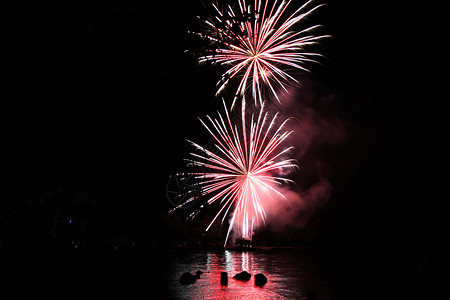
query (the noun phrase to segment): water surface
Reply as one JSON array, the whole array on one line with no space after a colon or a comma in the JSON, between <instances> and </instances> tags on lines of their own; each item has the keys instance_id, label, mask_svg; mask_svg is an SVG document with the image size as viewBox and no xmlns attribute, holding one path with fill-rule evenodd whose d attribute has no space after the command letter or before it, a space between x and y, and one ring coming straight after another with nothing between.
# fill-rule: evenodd
<instances>
[{"instance_id":1,"label":"water surface","mask_svg":"<svg viewBox=\"0 0 450 300\"><path fill-rule=\"evenodd\" d=\"M308 292L315 294L317 300L359 299L417 299L416 256L402 253L365 252L359 250L339 252L329 250L288 248L282 249L269 248L252 251L221 250L203 251L182 251L169 254L169 270L166 281L169 297L179 299L295 299L306 300ZM187 272L194 274L198 270L204 272L194 284L182 285L178 281L182 273ZM254 285L254 276L258 273L263 273L269 281L262 288ZM235 274L246 271L252 274L250 281L240 281L232 278ZM228 285L221 285L220 280L221 272L228 272Z\"/></svg>"},{"instance_id":2,"label":"water surface","mask_svg":"<svg viewBox=\"0 0 450 300\"><path fill-rule=\"evenodd\" d=\"M255 251L246 251L224 250L187 253L179 253L172 258L170 267L171 275L168 284L171 294L177 298L184 299L295 299L306 299L307 291L313 291L317 294L320 290L321 299L332 299L333 289L333 280L330 276L331 272L330 265L319 261L321 258L315 250L284 249L260 249ZM195 283L188 285L181 285L178 281L182 273L187 272L194 274L198 269L205 273ZM259 287L254 284L254 274L262 273L268 278L268 282L263 287ZM236 274L246 270L253 275L249 281L242 281L231 278ZM221 285L220 280L221 272L228 272L228 285Z\"/></svg>"}]
</instances>

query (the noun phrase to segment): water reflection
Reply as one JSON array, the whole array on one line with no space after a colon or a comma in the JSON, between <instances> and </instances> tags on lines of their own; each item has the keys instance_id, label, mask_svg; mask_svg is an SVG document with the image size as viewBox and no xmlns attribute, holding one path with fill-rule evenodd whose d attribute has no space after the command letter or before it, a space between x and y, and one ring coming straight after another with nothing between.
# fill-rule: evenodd
<instances>
[{"instance_id":1,"label":"water reflection","mask_svg":"<svg viewBox=\"0 0 450 300\"><path fill-rule=\"evenodd\" d=\"M406 257L402 260L397 252L389 253L367 252L360 253L360 249L348 249L344 252L338 252L333 249L328 249L269 248L246 252L227 250L206 251L194 250L182 250L165 254L169 264L169 269L164 278L164 284L161 288L168 299L290 299L307 300L308 290L316 299L325 300L397 299L412 299L417 290L417 281L413 280L416 271L410 265L416 262L415 256ZM178 280L183 272L190 272L194 274L198 269L204 272L196 282L189 285L181 285ZM267 278L267 283L262 287L255 286L253 276L262 272ZM241 281L233 279L234 275L244 270L253 275L249 281ZM221 285L221 272L227 272L228 285Z\"/></svg>"},{"instance_id":2,"label":"water reflection","mask_svg":"<svg viewBox=\"0 0 450 300\"><path fill-rule=\"evenodd\" d=\"M189 299L197 298L206 299L221 299L225 298L238 299L306 299L306 291L311 283L311 278L318 278L317 282L312 282L316 289L327 282L323 282L325 277L317 273L322 271L307 254L290 251L253 251L245 252L229 250L213 251L201 253L184 253L174 261L172 266L171 291L176 298ZM196 269L204 272L199 280L193 284L186 286L181 286L177 280L183 272L195 273ZM268 278L268 282L262 287L255 286L253 276L258 273L262 273ZM253 275L249 281L241 281L233 279L233 276L245 270ZM228 272L228 285L220 285L221 272Z\"/></svg>"},{"instance_id":3,"label":"water reflection","mask_svg":"<svg viewBox=\"0 0 450 300\"><path fill-rule=\"evenodd\" d=\"M230 251L229 250L225 250L225 260L226 266L225 271L230 271L232 267L232 255ZM208 255L211 255L211 253L208 253Z\"/></svg>"},{"instance_id":4,"label":"water reflection","mask_svg":"<svg viewBox=\"0 0 450 300\"><path fill-rule=\"evenodd\" d=\"M248 264L249 257L248 252L242 252L242 270L249 270L249 265L248 267L249 263Z\"/></svg>"}]
</instances>

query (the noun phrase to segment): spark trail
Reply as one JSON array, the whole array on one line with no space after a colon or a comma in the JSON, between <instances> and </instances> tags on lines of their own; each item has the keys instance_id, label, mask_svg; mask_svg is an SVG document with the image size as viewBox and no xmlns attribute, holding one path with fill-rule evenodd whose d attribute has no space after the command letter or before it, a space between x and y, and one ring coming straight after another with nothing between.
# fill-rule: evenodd
<instances>
[{"instance_id":1,"label":"spark trail","mask_svg":"<svg viewBox=\"0 0 450 300\"><path fill-rule=\"evenodd\" d=\"M224 10L213 4L213 15L203 21L207 29L204 33L196 33L212 46L205 55L199 58L199 63L208 61L225 67L226 71L222 74L217 86L217 96L221 93L233 78L239 78L239 83L231 106L232 110L237 99L244 99L250 89L255 105L262 104L265 92L272 95L281 103L277 93L280 89L287 92L287 87L293 83L300 84L298 80L293 77L292 70L309 71L306 65L312 62L317 62L316 58L322 55L311 52L306 52L304 48L330 36L328 35L313 35L322 25L310 26L296 31L297 25L301 23L324 4L312 6L313 0L307 2L292 13L288 13L292 0L256 0L252 1L238 0L238 9L233 9L229 4Z\"/></svg>"},{"instance_id":2,"label":"spark trail","mask_svg":"<svg viewBox=\"0 0 450 300\"><path fill-rule=\"evenodd\" d=\"M192 141L187 141L199 151L190 153L189 164L200 168L204 171L189 173L188 176L194 176L201 191L201 196L205 198L208 205L220 200L220 209L206 229L206 232L222 214L222 223L228 216L232 216L225 241L225 246L232 228L240 231L243 238L251 240L253 228L258 222L265 222L265 211L261 203L262 197L275 201L285 196L276 188L283 184L292 181L278 175L288 168L298 168L295 160L284 158L292 147L283 148L283 143L293 131L284 131L285 124L288 120L283 121L280 126L276 126L278 114L270 118L269 113L265 111L265 104L261 104L258 114L246 115L243 102L240 124L232 124L228 110L224 101L225 117L218 113L218 118L214 119L207 116L207 122L200 120L213 139L215 151L207 149ZM195 200L194 195L184 203L176 207L173 211ZM203 208L204 204L197 210L190 215L191 219ZM246 127L246 118L249 118L249 128Z\"/></svg>"}]
</instances>

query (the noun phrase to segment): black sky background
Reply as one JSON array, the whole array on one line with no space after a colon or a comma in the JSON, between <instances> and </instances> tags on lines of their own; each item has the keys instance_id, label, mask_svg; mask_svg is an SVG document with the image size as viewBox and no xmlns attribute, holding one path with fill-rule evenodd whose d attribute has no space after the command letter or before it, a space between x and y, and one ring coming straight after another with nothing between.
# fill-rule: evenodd
<instances>
[{"instance_id":1,"label":"black sky background","mask_svg":"<svg viewBox=\"0 0 450 300\"><path fill-rule=\"evenodd\" d=\"M120 208L141 207L151 216L165 215L172 205L165 199L165 185L169 176L184 167L183 159L189 149L184 139L201 140L205 135L197 119L220 109L222 103L214 97L216 81L220 73L217 69L198 66L190 48L199 46L187 30L196 26L195 17L202 9L201 1L93 1L73 2L62 7L55 5L14 8L9 26L12 43L7 45L11 52L3 58L8 61L8 79L4 82L11 92L4 95L2 103L3 124L2 129L3 166L2 196L5 200L4 212L11 208L26 207L27 199L35 204L45 191L69 186L74 190L93 189L105 194L109 200ZM431 175L425 168L431 152L427 150L424 124L429 118L422 102L412 101L418 94L418 71L412 62L417 58L413 51L416 15L410 5L360 1L327 1L328 5L313 16L314 22L324 24L325 32L334 36L318 49L328 58L308 76L304 92L319 95L333 95L332 108L323 103L308 103L322 115L338 115L347 125L347 139L338 145L322 147L304 160L317 158L328 166L328 178L333 187L333 195L311 221L312 228L326 235L342 237L346 242L372 244L374 238L383 243L429 248L434 228L429 224L434 217L427 198ZM156 232L166 224L162 222L151 229ZM13 234L5 228L4 235Z\"/></svg>"}]
</instances>

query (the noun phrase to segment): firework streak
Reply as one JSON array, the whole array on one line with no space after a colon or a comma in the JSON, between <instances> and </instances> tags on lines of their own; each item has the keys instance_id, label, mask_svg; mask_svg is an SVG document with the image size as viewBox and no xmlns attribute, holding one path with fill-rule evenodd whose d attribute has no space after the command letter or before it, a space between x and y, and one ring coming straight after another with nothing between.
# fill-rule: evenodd
<instances>
[{"instance_id":1,"label":"firework streak","mask_svg":"<svg viewBox=\"0 0 450 300\"><path fill-rule=\"evenodd\" d=\"M207 205L220 200L221 207L206 230L208 230L218 217L223 214L222 221L231 214L229 210L233 208L229 227L225 241L225 246L230 233L233 227L240 232L243 238L251 240L254 225L260 222L265 222L265 212L261 201L263 196L272 201L285 197L277 189L283 182L287 183L291 180L275 175L282 172L287 168L297 168L295 160L282 158L293 147L283 148L282 143L293 131L284 131L286 119L280 126L276 126L278 115L270 119L268 113L264 109L264 103L260 107L258 115L247 116L243 104L240 124L233 125L224 101L225 117L218 113L218 118L214 119L207 116L208 122L200 121L214 139L215 153L193 142L187 141L199 151L190 154L191 158L186 160L193 166L201 167L204 171L187 174L195 177L201 190L201 196L207 196ZM247 131L246 122L248 116L249 128ZM195 200L192 196L186 203ZM191 213L192 218L199 212ZM174 209L184 206L185 203Z\"/></svg>"},{"instance_id":2,"label":"firework streak","mask_svg":"<svg viewBox=\"0 0 450 300\"><path fill-rule=\"evenodd\" d=\"M287 91L287 85L300 83L287 70L294 70L309 71L304 65L311 62L317 62L315 58L322 55L305 51L305 47L329 36L325 35L316 36L312 33L322 25L310 26L299 31L294 31L294 27L303 21L323 4L311 7L313 0L307 2L292 13L288 13L291 0L278 1L262 0L254 0L254 5L250 5L252 1L238 0L239 8L234 10L230 5L221 10L217 5L212 4L214 14L203 21L207 30L203 33L196 33L212 46L205 55L199 58L199 62L210 62L227 67L217 84L217 96L223 91L232 78L241 78L231 107L233 108L237 99L244 99L249 89L256 105L262 104L265 90L280 102L277 91L282 90Z\"/></svg>"}]
</instances>

